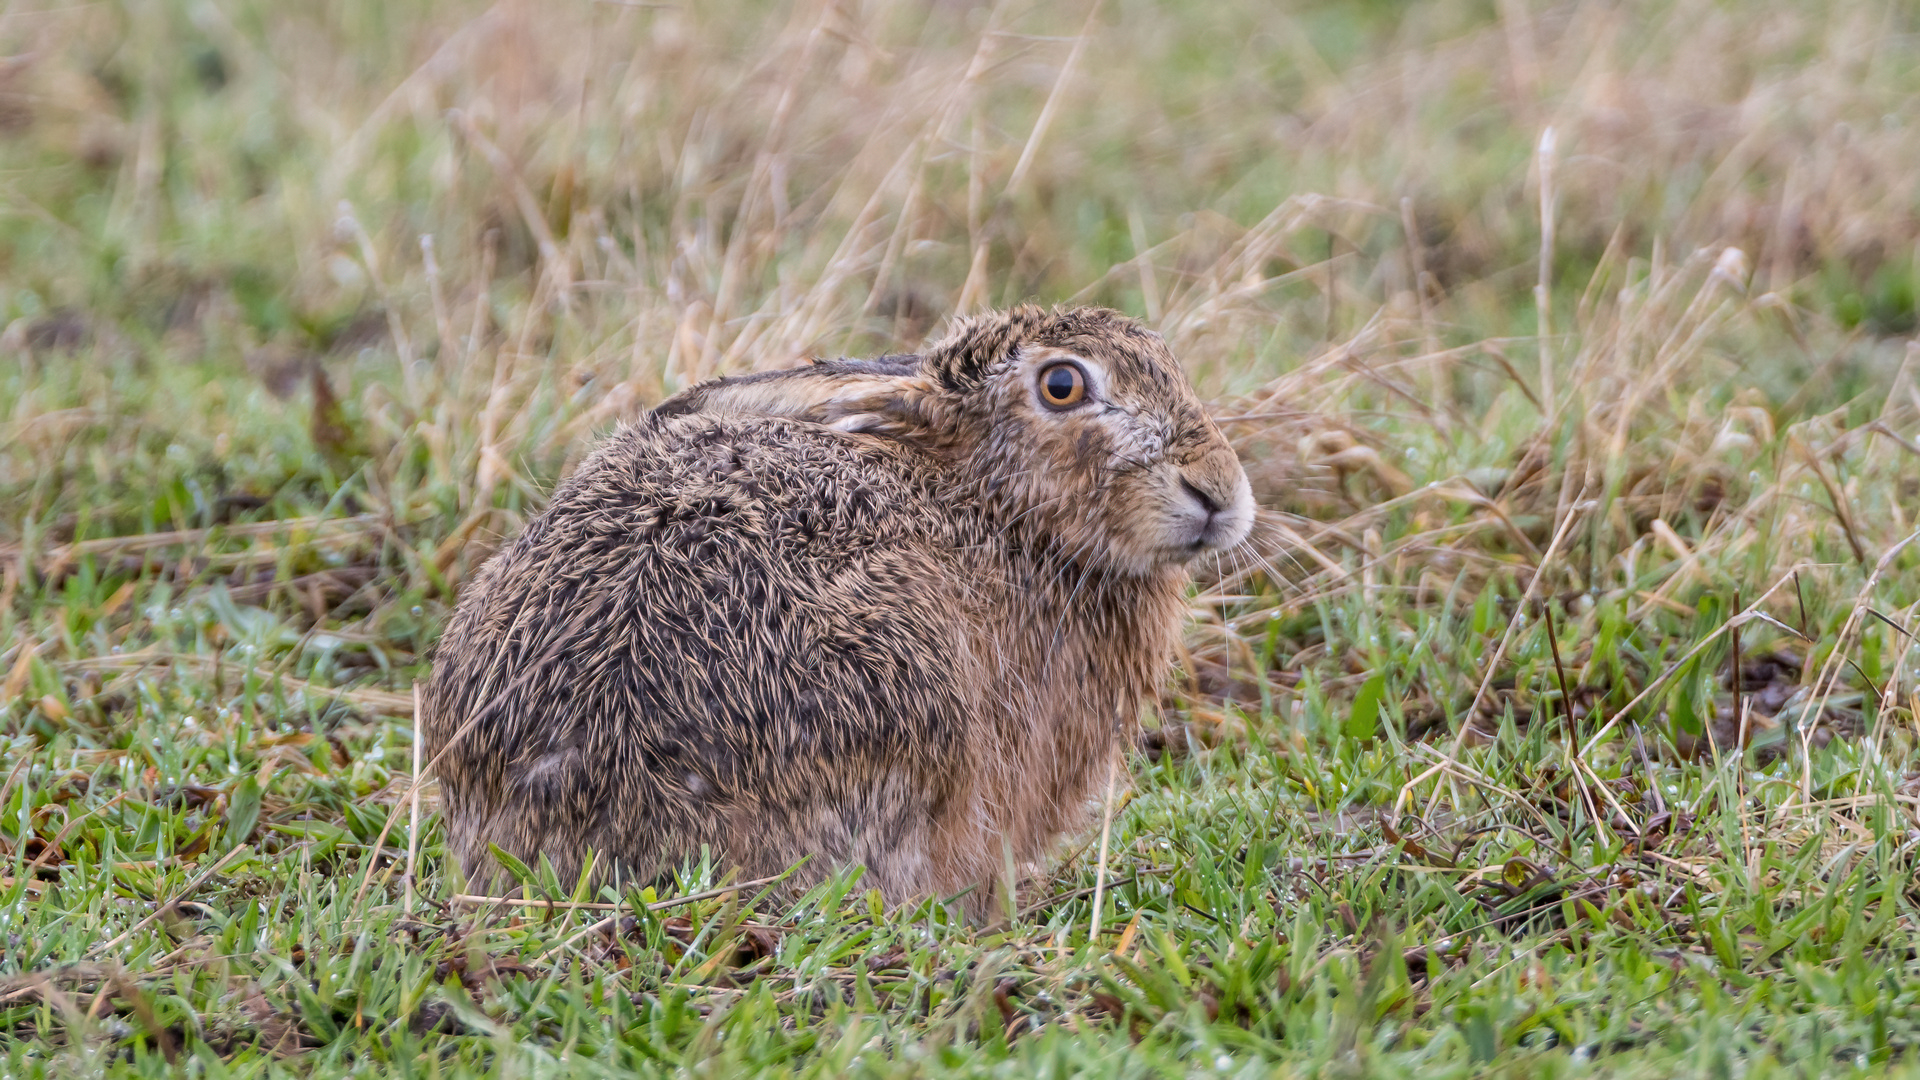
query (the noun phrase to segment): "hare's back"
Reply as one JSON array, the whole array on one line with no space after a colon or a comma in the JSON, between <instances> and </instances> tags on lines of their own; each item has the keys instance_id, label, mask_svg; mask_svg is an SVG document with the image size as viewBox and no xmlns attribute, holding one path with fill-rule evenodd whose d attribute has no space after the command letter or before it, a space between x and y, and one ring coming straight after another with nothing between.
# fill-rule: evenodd
<instances>
[{"instance_id":1,"label":"hare's back","mask_svg":"<svg viewBox=\"0 0 1920 1080\"><path fill-rule=\"evenodd\" d=\"M648 583L687 594L704 613L735 608L735 589L769 590L765 599L799 602L851 585L874 559L917 560L928 584L950 572L946 555L961 545L971 522L955 513L930 460L913 448L782 418L689 416L644 421L615 435L558 494L545 517L550 526L588 545L606 545L610 557L631 556L660 574ZM868 591L860 599L883 607L889 596Z\"/></svg>"},{"instance_id":2,"label":"hare's back","mask_svg":"<svg viewBox=\"0 0 1920 1080\"><path fill-rule=\"evenodd\" d=\"M541 665L478 742L512 758L527 746L570 746L724 795L752 790L808 761L849 768L936 761L952 750L973 708L968 605L980 586L958 560L977 548L915 451L779 418L691 416L643 419L609 439L560 489L544 514L488 568L449 629L454 656L443 653L443 687L503 683L444 669L485 656L504 675Z\"/></svg>"}]
</instances>

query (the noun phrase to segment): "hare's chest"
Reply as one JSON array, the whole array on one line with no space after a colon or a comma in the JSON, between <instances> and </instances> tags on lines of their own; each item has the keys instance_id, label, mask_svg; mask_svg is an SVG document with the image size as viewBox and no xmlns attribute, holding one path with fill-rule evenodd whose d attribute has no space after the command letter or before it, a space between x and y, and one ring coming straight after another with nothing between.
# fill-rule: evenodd
<instances>
[{"instance_id":1,"label":"hare's chest","mask_svg":"<svg viewBox=\"0 0 1920 1080\"><path fill-rule=\"evenodd\" d=\"M1180 624L1179 592L1166 589L1135 589L1116 595L1114 589L1069 585L1064 590L1041 588L1008 598L1003 610L982 620L982 630L990 639L983 647L996 657L1001 693L1008 706L1008 725L1035 737L1102 740L1108 732L1134 723L1141 698L1155 691L1169 663Z\"/></svg>"}]
</instances>

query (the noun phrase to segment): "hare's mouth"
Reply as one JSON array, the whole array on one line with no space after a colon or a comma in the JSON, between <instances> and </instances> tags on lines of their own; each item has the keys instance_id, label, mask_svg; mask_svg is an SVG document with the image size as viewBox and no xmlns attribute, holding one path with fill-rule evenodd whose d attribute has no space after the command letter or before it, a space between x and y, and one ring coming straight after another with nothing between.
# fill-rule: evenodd
<instances>
[{"instance_id":1,"label":"hare's mouth","mask_svg":"<svg viewBox=\"0 0 1920 1080\"><path fill-rule=\"evenodd\" d=\"M1244 523L1237 519L1228 522L1223 515L1215 515L1207 524L1201 535L1195 539L1192 546L1196 554L1210 550L1222 550L1238 544L1245 536L1248 531Z\"/></svg>"},{"instance_id":2,"label":"hare's mouth","mask_svg":"<svg viewBox=\"0 0 1920 1080\"><path fill-rule=\"evenodd\" d=\"M1230 522L1217 518L1208 523L1180 548L1181 562L1226 550L1235 546L1247 535L1248 530L1244 525Z\"/></svg>"}]
</instances>

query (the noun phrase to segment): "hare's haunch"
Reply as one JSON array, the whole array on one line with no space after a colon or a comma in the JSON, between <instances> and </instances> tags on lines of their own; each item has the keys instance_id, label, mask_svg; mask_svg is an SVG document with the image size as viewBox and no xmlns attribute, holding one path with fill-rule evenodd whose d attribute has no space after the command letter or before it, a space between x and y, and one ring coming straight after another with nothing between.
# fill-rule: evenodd
<instances>
[{"instance_id":1,"label":"hare's haunch","mask_svg":"<svg viewBox=\"0 0 1920 1080\"><path fill-rule=\"evenodd\" d=\"M889 900L966 891L975 914L987 914L1008 851L1023 864L1039 860L1061 832L1079 826L1108 761L1166 669L1182 617L1187 561L1240 543L1254 511L1243 469L1159 337L1113 311L1023 309L964 320L925 354L830 363L700 384L608 438L558 490L546 511L478 573L455 610L424 697L422 728L440 774L451 847L469 876L495 874L489 844L533 864L543 854L569 882L593 851L597 877L647 880L703 852L750 877L778 873L807 855L813 877L856 862Z\"/></svg>"}]
</instances>

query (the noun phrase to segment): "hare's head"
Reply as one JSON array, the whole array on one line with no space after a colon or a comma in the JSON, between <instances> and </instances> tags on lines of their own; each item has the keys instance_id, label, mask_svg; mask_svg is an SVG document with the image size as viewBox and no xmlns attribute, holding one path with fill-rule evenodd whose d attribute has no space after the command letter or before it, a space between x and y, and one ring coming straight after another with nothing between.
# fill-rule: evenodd
<instances>
[{"instance_id":1,"label":"hare's head","mask_svg":"<svg viewBox=\"0 0 1920 1080\"><path fill-rule=\"evenodd\" d=\"M1065 557L1130 573L1148 573L1234 546L1247 536L1254 508L1247 479L1232 449L1202 407L1176 360L1161 338L1122 314L1102 309L1047 310L1026 306L961 320L923 355L819 363L806 368L728 379L694 388L660 407L662 414L707 412L787 415L922 445L947 459L977 484L981 499L1010 530L1055 545Z\"/></svg>"}]
</instances>

